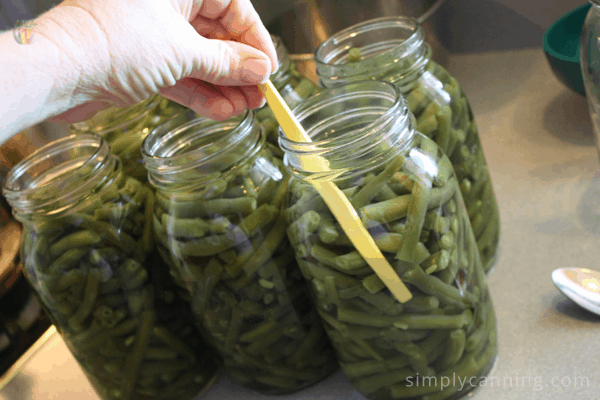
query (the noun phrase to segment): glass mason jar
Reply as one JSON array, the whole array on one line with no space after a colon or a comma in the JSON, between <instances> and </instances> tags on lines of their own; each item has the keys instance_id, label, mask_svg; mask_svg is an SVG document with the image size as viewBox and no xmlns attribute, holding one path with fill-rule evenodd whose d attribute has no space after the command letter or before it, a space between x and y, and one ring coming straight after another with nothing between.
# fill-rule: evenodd
<instances>
[{"instance_id":1,"label":"glass mason jar","mask_svg":"<svg viewBox=\"0 0 600 400\"><path fill-rule=\"evenodd\" d=\"M423 30L414 19L403 17L388 17L371 20L352 26L333 35L320 45L315 52L315 61L320 84L326 88L360 80L380 80L390 82L397 86L408 103L409 110L416 118L418 131L436 142L449 158L455 170L477 243L484 269L488 271L495 262L500 232L500 218L493 188L474 118L468 100L456 80L442 67L432 61L430 47L425 43Z\"/></svg>"},{"instance_id":2,"label":"glass mason jar","mask_svg":"<svg viewBox=\"0 0 600 400\"><path fill-rule=\"evenodd\" d=\"M8 175L3 190L16 218L23 224L22 262L25 274L50 318L100 397L106 400L133 400L159 397L166 399L192 399L211 384L218 368L211 352L202 341L194 326L189 308L178 296L167 267L150 254L153 248L152 216L154 194L138 181L123 174L120 160L111 153L105 140L95 135L73 135L46 145L14 167Z\"/></svg>"},{"instance_id":3,"label":"glass mason jar","mask_svg":"<svg viewBox=\"0 0 600 400\"><path fill-rule=\"evenodd\" d=\"M120 158L125 174L144 183L147 181L147 172L144 167L140 149L143 140L151 130L166 122L180 125L198 116L193 111L179 104L156 94L148 99L130 107L112 107L98 113L89 120L69 125L69 132L76 134L92 133L102 136L111 145L111 152Z\"/></svg>"},{"instance_id":4,"label":"glass mason jar","mask_svg":"<svg viewBox=\"0 0 600 400\"><path fill-rule=\"evenodd\" d=\"M291 109L307 98L321 90L317 85L298 71L293 60L290 59L288 52L280 38L272 35L271 37L276 48L278 60L278 68L270 77L270 79L281 95L283 99ZM274 115L268 105L266 105L256 112L256 116L266 135L267 145L276 157L282 158L283 154L278 145L278 133L279 125Z\"/></svg>"},{"instance_id":5,"label":"glass mason jar","mask_svg":"<svg viewBox=\"0 0 600 400\"><path fill-rule=\"evenodd\" d=\"M240 383L253 390L267 394L279 394L295 391L321 380L338 367L335 357L314 308L310 303L306 285L294 259L294 255L286 236L286 226L281 212L289 178L281 162L265 145L264 135L252 111L248 110L240 116L221 122L200 118L167 133L153 132L144 141L142 150L149 173L149 180L157 192L154 222L158 247L181 287L186 290L199 325L222 358L225 369Z\"/></svg>"},{"instance_id":6,"label":"glass mason jar","mask_svg":"<svg viewBox=\"0 0 600 400\"><path fill-rule=\"evenodd\" d=\"M579 53L581 68L587 100L600 158L600 0L589 0L592 5L588 12L581 32Z\"/></svg>"},{"instance_id":7,"label":"glass mason jar","mask_svg":"<svg viewBox=\"0 0 600 400\"><path fill-rule=\"evenodd\" d=\"M312 139L312 143L298 143L280 136L280 145L285 152L284 163L291 176L285 213L288 220L288 234L304 277L308 280L313 298L344 372L358 391L369 399L453 399L466 393L490 370L495 358L497 345L494 310L458 183L449 160L432 140L415 131L415 121L401 95L393 85L385 82L362 81L322 91L294 109L294 113ZM404 305L394 297L357 251L311 183L317 180L333 181L347 196L383 254L414 296ZM329 172L314 171L301 157L311 154L321 156L329 165ZM462 387L453 376L467 378L470 383Z\"/></svg>"},{"instance_id":8,"label":"glass mason jar","mask_svg":"<svg viewBox=\"0 0 600 400\"><path fill-rule=\"evenodd\" d=\"M42 309L23 273L22 265L20 261L20 250L22 231L22 226L12 218L11 209L4 197L0 195L0 377L13 366L22 355L38 340L51 325L50 321Z\"/></svg>"}]
</instances>

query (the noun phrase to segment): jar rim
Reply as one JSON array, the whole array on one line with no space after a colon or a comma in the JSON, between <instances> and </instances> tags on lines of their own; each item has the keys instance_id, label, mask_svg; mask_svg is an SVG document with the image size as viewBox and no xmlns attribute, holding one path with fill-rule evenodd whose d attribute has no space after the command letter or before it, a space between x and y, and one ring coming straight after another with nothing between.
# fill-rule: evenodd
<instances>
[{"instance_id":1,"label":"jar rim","mask_svg":"<svg viewBox=\"0 0 600 400\"><path fill-rule=\"evenodd\" d=\"M252 110L246 110L240 117L234 117L224 121L215 121L205 117L199 117L185 123L171 130L166 131L156 128L149 133L142 143L141 149L144 161L150 167L154 166L154 161L166 159L171 159L173 164L182 158L191 155L201 154L200 149L194 149L187 152L179 152L181 149L182 142L176 142L170 147L166 146L169 140L173 140L178 136L190 131L195 128L199 129L198 133L202 136L210 134L209 128L230 125L232 125L236 118L240 119L230 131L236 129L244 129L251 124L254 116ZM226 142L226 138L222 137L210 144L221 144L217 142ZM211 123L210 126L201 126L207 123ZM225 151L221 148L221 152Z\"/></svg>"},{"instance_id":2,"label":"jar rim","mask_svg":"<svg viewBox=\"0 0 600 400\"><path fill-rule=\"evenodd\" d=\"M117 160L110 151L109 143L100 136L93 134L74 134L51 142L38 149L15 165L7 175L2 189L5 197L16 212L24 209L35 211L44 208L49 204L59 202L65 199L71 199L66 203L69 205L84 197L100 184L97 178L101 176L111 157ZM44 195L39 195L39 190L51 187L58 186ZM29 199L37 193L35 202ZM38 175L27 176L30 172ZM56 165L44 165L51 163Z\"/></svg>"},{"instance_id":3,"label":"jar rim","mask_svg":"<svg viewBox=\"0 0 600 400\"><path fill-rule=\"evenodd\" d=\"M157 185L179 181L174 177L182 172L194 169L207 170L207 166L226 155L238 146L244 146L246 141L250 141L248 145L249 149L243 155L247 156L255 151L251 143L253 139L251 133L255 124L254 112L248 108L242 115L222 121L217 121L202 117L197 118L169 130L163 130L160 126L151 131L142 143L141 150L145 165L149 173L150 183ZM263 139L261 130L254 144ZM196 183L202 179L194 179ZM174 181L168 177L173 176Z\"/></svg>"},{"instance_id":4,"label":"jar rim","mask_svg":"<svg viewBox=\"0 0 600 400\"><path fill-rule=\"evenodd\" d=\"M394 16L371 19L351 26L335 33L319 45L315 51L314 58L319 76L329 78L341 72L346 77L359 76L364 74L366 64L377 66L377 70L384 70L405 57L412 54L424 45L424 30L415 18L403 16ZM341 57L334 62L333 58L337 57L344 52L348 52L352 46L350 45L358 36L374 31L385 29L394 29L396 28L408 32L408 36L397 43L392 43L381 52L382 48L377 49L378 53L364 59L349 63L347 57ZM373 43L383 43L380 40Z\"/></svg>"},{"instance_id":5,"label":"jar rim","mask_svg":"<svg viewBox=\"0 0 600 400\"><path fill-rule=\"evenodd\" d=\"M142 118L159 104L162 99L159 95L154 95L147 99L134 105L126 107L116 107L114 106L99 112L91 118L85 121L74 123L70 125L71 131L75 133L93 133L101 136L135 122ZM106 115L110 115L112 122L105 123ZM124 121L122 117L127 115L132 116Z\"/></svg>"},{"instance_id":6,"label":"jar rim","mask_svg":"<svg viewBox=\"0 0 600 400\"><path fill-rule=\"evenodd\" d=\"M385 121L390 119L400 108L404 106L404 98L396 86L388 82L380 81L364 80L324 89L320 92L312 96L294 108L292 112L300 123L308 116L323 107L328 105L326 99L332 96L337 96L341 98L355 94L357 90L364 86L368 88L364 93L372 93L378 89L382 91L389 90L394 97L393 104L386 112L368 125L360 130L361 132L373 130L372 128L380 126ZM305 146L306 150L316 147L323 147L331 146L333 142L339 141L341 137L352 139L347 135L309 142L299 142L289 139L280 127L279 132L280 145L285 146L291 144L295 146ZM310 130L306 133L310 138ZM357 133L353 131L353 136Z\"/></svg>"},{"instance_id":7,"label":"jar rim","mask_svg":"<svg viewBox=\"0 0 600 400\"><path fill-rule=\"evenodd\" d=\"M368 153L374 154L376 146L385 142L388 152L398 152L407 145L414 132L414 117L410 113L406 102L398 88L390 82L365 80L328 88L309 98L292 110L301 124L311 116L339 103L355 102L359 98L385 100L390 106L379 106L375 109L339 107L345 110L340 114L332 115L329 121L321 120L313 126L305 127L307 135L312 139L324 130L338 133L333 136L308 142L298 142L287 138L280 127L279 134L279 144L285 153L284 160L287 167L291 164L303 164L300 159L304 156L317 156L325 158L339 165L352 164L352 160ZM346 132L334 126L360 116L364 110L373 119L367 121L364 125ZM382 153L376 156L380 161L369 160L370 167L385 161L386 155ZM326 173L321 176L339 175L339 171L332 170L334 174Z\"/></svg>"}]
</instances>

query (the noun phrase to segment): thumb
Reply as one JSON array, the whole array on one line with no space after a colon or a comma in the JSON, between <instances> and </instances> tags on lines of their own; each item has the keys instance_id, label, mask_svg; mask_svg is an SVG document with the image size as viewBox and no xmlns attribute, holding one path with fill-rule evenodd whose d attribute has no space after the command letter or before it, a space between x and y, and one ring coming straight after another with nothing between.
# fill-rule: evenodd
<instances>
[{"instance_id":1,"label":"thumb","mask_svg":"<svg viewBox=\"0 0 600 400\"><path fill-rule=\"evenodd\" d=\"M254 85L265 82L271 76L271 62L268 56L260 50L245 44L227 40L209 39L196 34L194 40L189 42L194 44L186 53L192 57L184 73L188 77L197 79L221 86L239 86Z\"/></svg>"}]
</instances>

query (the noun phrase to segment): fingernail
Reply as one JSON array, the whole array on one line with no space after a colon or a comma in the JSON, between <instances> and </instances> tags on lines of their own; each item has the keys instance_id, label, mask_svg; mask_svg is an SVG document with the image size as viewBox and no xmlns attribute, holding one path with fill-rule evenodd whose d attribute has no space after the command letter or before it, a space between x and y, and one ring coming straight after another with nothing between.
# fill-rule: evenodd
<instances>
[{"instance_id":1,"label":"fingernail","mask_svg":"<svg viewBox=\"0 0 600 400\"><path fill-rule=\"evenodd\" d=\"M255 109L262 108L266 103L266 99L263 97L260 104L256 107L255 108Z\"/></svg>"},{"instance_id":2,"label":"fingernail","mask_svg":"<svg viewBox=\"0 0 600 400\"><path fill-rule=\"evenodd\" d=\"M252 58L244 61L242 68L242 76L241 78L244 82L253 84L262 83L266 82L269 78L268 73L270 69L270 63L262 59Z\"/></svg>"}]
</instances>

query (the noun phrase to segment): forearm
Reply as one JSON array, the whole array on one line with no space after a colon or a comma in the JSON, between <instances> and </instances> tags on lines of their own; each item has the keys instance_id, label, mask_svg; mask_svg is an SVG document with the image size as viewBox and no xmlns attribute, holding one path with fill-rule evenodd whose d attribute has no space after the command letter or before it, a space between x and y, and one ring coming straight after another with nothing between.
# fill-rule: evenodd
<instances>
[{"instance_id":1,"label":"forearm","mask_svg":"<svg viewBox=\"0 0 600 400\"><path fill-rule=\"evenodd\" d=\"M81 15L78 22L72 10L63 10L59 7L42 16L35 21L31 34L31 44L19 44L11 31L0 34L0 95L0 144L20 131L61 113L88 100L85 93L76 93L77 84L88 78L94 67L88 60L92 59L85 51L86 45L90 45L89 41L99 35L87 35L74 39L73 33L88 17ZM97 51L98 45L91 45L90 49L92 54Z\"/></svg>"}]
</instances>

